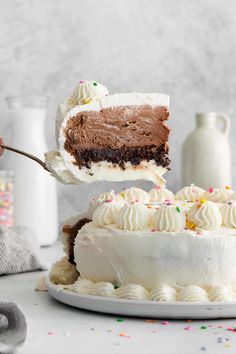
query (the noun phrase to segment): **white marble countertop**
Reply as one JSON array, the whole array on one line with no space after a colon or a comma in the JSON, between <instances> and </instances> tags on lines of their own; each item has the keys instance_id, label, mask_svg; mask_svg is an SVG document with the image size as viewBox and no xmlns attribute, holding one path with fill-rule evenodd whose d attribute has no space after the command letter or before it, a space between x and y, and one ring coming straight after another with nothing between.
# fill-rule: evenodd
<instances>
[{"instance_id":1,"label":"white marble countertop","mask_svg":"<svg viewBox=\"0 0 236 354\"><path fill-rule=\"evenodd\" d=\"M235 353L236 347L236 332L228 331L227 327L236 326L236 320L229 320L195 321L191 322L183 321L169 321L169 325L162 325L163 320L151 321L143 319L128 318L99 314L71 308L55 301L46 292L35 292L34 287L41 273L36 272L0 277L0 300L12 300L19 304L27 316L28 326L27 340L21 351L22 354L43 354L86 353L109 354L114 353L133 354L143 353L180 354L192 354L204 352L213 354L222 353ZM50 264L61 256L61 244L42 250L42 257ZM201 329L204 324L207 328ZM185 329L189 326L189 331Z\"/></svg>"}]
</instances>

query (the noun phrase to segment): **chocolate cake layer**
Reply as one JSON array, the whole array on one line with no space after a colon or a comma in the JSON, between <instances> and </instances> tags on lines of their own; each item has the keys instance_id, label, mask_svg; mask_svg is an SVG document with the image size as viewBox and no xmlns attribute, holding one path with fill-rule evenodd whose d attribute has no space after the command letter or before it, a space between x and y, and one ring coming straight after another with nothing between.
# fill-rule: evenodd
<instances>
[{"instance_id":1,"label":"chocolate cake layer","mask_svg":"<svg viewBox=\"0 0 236 354\"><path fill-rule=\"evenodd\" d=\"M149 161L151 160L155 160L156 164L164 167L168 167L170 161L168 157L168 144L162 144L161 146L157 147L153 145L152 146L136 147L129 148L125 147L122 149L113 149L109 148L97 149L89 149L77 150L71 151L76 160L76 164L80 167L84 166L90 169L91 165L91 162L107 161L119 165L123 170L125 167L125 163L129 162L135 166L139 165L141 161L145 160Z\"/></svg>"},{"instance_id":2,"label":"chocolate cake layer","mask_svg":"<svg viewBox=\"0 0 236 354\"><path fill-rule=\"evenodd\" d=\"M130 162L136 166L143 160L155 160L157 164L165 167L169 164L167 143L170 129L164 123L168 119L169 113L167 107L155 107L147 105L140 106L121 106L103 109L100 111L79 112L76 116L69 119L64 130L65 138L66 138L64 147L71 155L75 157L76 163L80 167L84 165L88 167L91 161L97 162L105 160L123 166L125 162Z\"/></svg>"},{"instance_id":3,"label":"chocolate cake layer","mask_svg":"<svg viewBox=\"0 0 236 354\"><path fill-rule=\"evenodd\" d=\"M79 230L87 223L92 221L86 218L84 218L80 220L74 225L72 227L68 225L64 225L62 230L63 232L68 234L68 242L69 258L69 262L73 264L74 264L74 242Z\"/></svg>"}]
</instances>

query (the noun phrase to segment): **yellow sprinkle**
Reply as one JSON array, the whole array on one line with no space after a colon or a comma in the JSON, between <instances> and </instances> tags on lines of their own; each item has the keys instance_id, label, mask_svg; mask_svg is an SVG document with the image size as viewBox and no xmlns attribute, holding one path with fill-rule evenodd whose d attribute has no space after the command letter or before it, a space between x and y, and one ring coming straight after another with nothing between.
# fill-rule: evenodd
<instances>
[{"instance_id":1,"label":"yellow sprinkle","mask_svg":"<svg viewBox=\"0 0 236 354\"><path fill-rule=\"evenodd\" d=\"M225 188L226 190L230 190L232 188L230 186L226 185Z\"/></svg>"},{"instance_id":2,"label":"yellow sprinkle","mask_svg":"<svg viewBox=\"0 0 236 354\"><path fill-rule=\"evenodd\" d=\"M204 198L201 198L200 201L201 204L204 204L208 201Z\"/></svg>"},{"instance_id":3,"label":"yellow sprinkle","mask_svg":"<svg viewBox=\"0 0 236 354\"><path fill-rule=\"evenodd\" d=\"M82 103L84 104L88 104L92 102L92 98L86 98L84 99L83 99Z\"/></svg>"},{"instance_id":4,"label":"yellow sprinkle","mask_svg":"<svg viewBox=\"0 0 236 354\"><path fill-rule=\"evenodd\" d=\"M120 195L122 198L125 198L125 193L123 192L121 192Z\"/></svg>"},{"instance_id":5,"label":"yellow sprinkle","mask_svg":"<svg viewBox=\"0 0 236 354\"><path fill-rule=\"evenodd\" d=\"M191 230L195 230L196 226L194 223L187 219L186 220L186 227Z\"/></svg>"}]
</instances>

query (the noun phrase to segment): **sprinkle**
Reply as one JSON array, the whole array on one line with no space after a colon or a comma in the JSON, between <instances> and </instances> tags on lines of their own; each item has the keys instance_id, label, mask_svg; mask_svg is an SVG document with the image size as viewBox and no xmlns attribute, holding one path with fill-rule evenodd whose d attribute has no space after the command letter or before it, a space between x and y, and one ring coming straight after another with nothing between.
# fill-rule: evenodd
<instances>
[{"instance_id":1,"label":"sprinkle","mask_svg":"<svg viewBox=\"0 0 236 354\"><path fill-rule=\"evenodd\" d=\"M130 337L125 334L127 333L122 332L117 336L124 337Z\"/></svg>"},{"instance_id":2,"label":"sprinkle","mask_svg":"<svg viewBox=\"0 0 236 354\"><path fill-rule=\"evenodd\" d=\"M207 200L205 198L201 198L200 201L201 204L205 204Z\"/></svg>"},{"instance_id":3,"label":"sprinkle","mask_svg":"<svg viewBox=\"0 0 236 354\"><path fill-rule=\"evenodd\" d=\"M120 318L116 318L118 319L115 321L120 322L124 322L124 319Z\"/></svg>"},{"instance_id":4,"label":"sprinkle","mask_svg":"<svg viewBox=\"0 0 236 354\"><path fill-rule=\"evenodd\" d=\"M228 343L227 342L224 346L227 348L231 347L232 346Z\"/></svg>"},{"instance_id":5,"label":"sprinkle","mask_svg":"<svg viewBox=\"0 0 236 354\"><path fill-rule=\"evenodd\" d=\"M147 319L145 320L144 321L144 322L149 323L156 323L157 321L153 319Z\"/></svg>"},{"instance_id":6,"label":"sprinkle","mask_svg":"<svg viewBox=\"0 0 236 354\"><path fill-rule=\"evenodd\" d=\"M177 212L180 212L181 211L178 205L176 208Z\"/></svg>"},{"instance_id":7,"label":"sprinkle","mask_svg":"<svg viewBox=\"0 0 236 354\"><path fill-rule=\"evenodd\" d=\"M158 190L160 190L162 188L158 185L157 184L154 188Z\"/></svg>"},{"instance_id":8,"label":"sprinkle","mask_svg":"<svg viewBox=\"0 0 236 354\"><path fill-rule=\"evenodd\" d=\"M83 100L83 104L87 104L91 103L93 99L91 98L86 98L84 99Z\"/></svg>"},{"instance_id":9,"label":"sprinkle","mask_svg":"<svg viewBox=\"0 0 236 354\"><path fill-rule=\"evenodd\" d=\"M188 326L184 327L184 330L188 331L193 329L192 328L191 326Z\"/></svg>"},{"instance_id":10,"label":"sprinkle","mask_svg":"<svg viewBox=\"0 0 236 354\"><path fill-rule=\"evenodd\" d=\"M227 330L230 331L234 331L234 328L232 327L227 327Z\"/></svg>"},{"instance_id":11,"label":"sprinkle","mask_svg":"<svg viewBox=\"0 0 236 354\"><path fill-rule=\"evenodd\" d=\"M153 227L153 229L151 229L151 232L155 232L156 231Z\"/></svg>"},{"instance_id":12,"label":"sprinkle","mask_svg":"<svg viewBox=\"0 0 236 354\"><path fill-rule=\"evenodd\" d=\"M208 329L208 326L207 325L203 325L199 328L204 329Z\"/></svg>"},{"instance_id":13,"label":"sprinkle","mask_svg":"<svg viewBox=\"0 0 236 354\"><path fill-rule=\"evenodd\" d=\"M206 351L206 347L202 346L201 349L202 351Z\"/></svg>"},{"instance_id":14,"label":"sprinkle","mask_svg":"<svg viewBox=\"0 0 236 354\"><path fill-rule=\"evenodd\" d=\"M185 321L191 323L192 321L193 320L189 319Z\"/></svg>"},{"instance_id":15,"label":"sprinkle","mask_svg":"<svg viewBox=\"0 0 236 354\"><path fill-rule=\"evenodd\" d=\"M84 80L80 80L79 83L80 84L84 83Z\"/></svg>"},{"instance_id":16,"label":"sprinkle","mask_svg":"<svg viewBox=\"0 0 236 354\"><path fill-rule=\"evenodd\" d=\"M120 195L124 200L125 197L125 193L123 192L121 192Z\"/></svg>"},{"instance_id":17,"label":"sprinkle","mask_svg":"<svg viewBox=\"0 0 236 354\"><path fill-rule=\"evenodd\" d=\"M211 193L215 190L211 187L209 187L208 190L209 193Z\"/></svg>"},{"instance_id":18,"label":"sprinkle","mask_svg":"<svg viewBox=\"0 0 236 354\"><path fill-rule=\"evenodd\" d=\"M230 190L232 188L230 186L226 185L225 188L226 190Z\"/></svg>"},{"instance_id":19,"label":"sprinkle","mask_svg":"<svg viewBox=\"0 0 236 354\"><path fill-rule=\"evenodd\" d=\"M96 86L98 85L97 82L93 82L93 85Z\"/></svg>"},{"instance_id":20,"label":"sprinkle","mask_svg":"<svg viewBox=\"0 0 236 354\"><path fill-rule=\"evenodd\" d=\"M108 202L108 203L113 201L111 200L113 199L107 199L106 202Z\"/></svg>"},{"instance_id":21,"label":"sprinkle","mask_svg":"<svg viewBox=\"0 0 236 354\"><path fill-rule=\"evenodd\" d=\"M94 329L95 328L91 328L89 329L93 331Z\"/></svg>"},{"instance_id":22,"label":"sprinkle","mask_svg":"<svg viewBox=\"0 0 236 354\"><path fill-rule=\"evenodd\" d=\"M55 332L53 330L49 330L51 331L48 331L48 335L51 336L55 335Z\"/></svg>"},{"instance_id":23,"label":"sprinkle","mask_svg":"<svg viewBox=\"0 0 236 354\"><path fill-rule=\"evenodd\" d=\"M167 321L164 321L160 323L163 325L167 325L171 324Z\"/></svg>"}]
</instances>

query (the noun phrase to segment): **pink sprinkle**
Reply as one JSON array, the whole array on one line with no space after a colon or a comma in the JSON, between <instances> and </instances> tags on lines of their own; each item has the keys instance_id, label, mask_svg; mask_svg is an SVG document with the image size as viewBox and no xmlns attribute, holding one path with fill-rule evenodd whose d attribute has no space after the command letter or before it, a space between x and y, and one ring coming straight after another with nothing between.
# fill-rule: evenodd
<instances>
[{"instance_id":1,"label":"pink sprinkle","mask_svg":"<svg viewBox=\"0 0 236 354\"><path fill-rule=\"evenodd\" d=\"M235 329L232 327L227 327L228 332L229 331L233 331Z\"/></svg>"},{"instance_id":2,"label":"pink sprinkle","mask_svg":"<svg viewBox=\"0 0 236 354\"><path fill-rule=\"evenodd\" d=\"M157 184L154 188L158 190L162 188L158 185Z\"/></svg>"},{"instance_id":3,"label":"pink sprinkle","mask_svg":"<svg viewBox=\"0 0 236 354\"><path fill-rule=\"evenodd\" d=\"M52 336L56 333L52 330L50 330L49 332L48 330L48 335L51 336Z\"/></svg>"},{"instance_id":4,"label":"pink sprinkle","mask_svg":"<svg viewBox=\"0 0 236 354\"><path fill-rule=\"evenodd\" d=\"M184 330L188 331L193 329L192 328L191 326L188 326L184 327Z\"/></svg>"},{"instance_id":5,"label":"pink sprinkle","mask_svg":"<svg viewBox=\"0 0 236 354\"><path fill-rule=\"evenodd\" d=\"M155 232L156 230L155 229L151 229L151 232Z\"/></svg>"},{"instance_id":6,"label":"pink sprinkle","mask_svg":"<svg viewBox=\"0 0 236 354\"><path fill-rule=\"evenodd\" d=\"M208 192L211 193L212 193L214 189L211 187L209 189L208 187Z\"/></svg>"},{"instance_id":7,"label":"pink sprinkle","mask_svg":"<svg viewBox=\"0 0 236 354\"><path fill-rule=\"evenodd\" d=\"M80 84L84 83L84 80L80 80L79 83Z\"/></svg>"},{"instance_id":8,"label":"pink sprinkle","mask_svg":"<svg viewBox=\"0 0 236 354\"><path fill-rule=\"evenodd\" d=\"M112 202L112 199L107 199L106 202Z\"/></svg>"},{"instance_id":9,"label":"pink sprinkle","mask_svg":"<svg viewBox=\"0 0 236 354\"><path fill-rule=\"evenodd\" d=\"M168 325L171 324L167 321L164 321L160 324L164 325Z\"/></svg>"}]
</instances>

